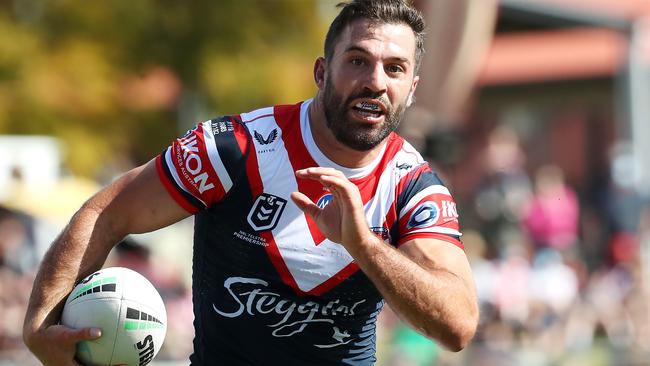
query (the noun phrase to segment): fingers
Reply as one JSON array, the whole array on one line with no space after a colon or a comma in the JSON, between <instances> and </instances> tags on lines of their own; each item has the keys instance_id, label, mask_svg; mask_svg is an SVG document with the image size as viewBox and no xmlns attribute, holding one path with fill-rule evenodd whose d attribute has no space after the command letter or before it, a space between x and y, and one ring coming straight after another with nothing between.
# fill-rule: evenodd
<instances>
[{"instance_id":1,"label":"fingers","mask_svg":"<svg viewBox=\"0 0 650 366\"><path fill-rule=\"evenodd\" d=\"M344 177L343 173L336 169L327 167L309 167L311 168L301 169L296 171L296 175L302 178L306 178L315 177L322 175L328 175Z\"/></svg>"},{"instance_id":2,"label":"fingers","mask_svg":"<svg viewBox=\"0 0 650 366\"><path fill-rule=\"evenodd\" d=\"M314 202L301 192L294 192L291 194L291 198L296 205L304 212L309 215L313 217L318 214L320 209L314 203Z\"/></svg>"},{"instance_id":3,"label":"fingers","mask_svg":"<svg viewBox=\"0 0 650 366\"><path fill-rule=\"evenodd\" d=\"M91 340L98 339L101 335L101 329L97 328L87 328L73 329L69 328L64 332L64 336L67 341L76 343L80 341Z\"/></svg>"},{"instance_id":4,"label":"fingers","mask_svg":"<svg viewBox=\"0 0 650 366\"><path fill-rule=\"evenodd\" d=\"M309 168L303 169L296 171L296 176L299 178L317 180L327 188L330 189L334 187L339 188L347 186L345 185L350 183L343 173L333 168L319 167L313 167Z\"/></svg>"},{"instance_id":5,"label":"fingers","mask_svg":"<svg viewBox=\"0 0 650 366\"><path fill-rule=\"evenodd\" d=\"M79 361L74 359L75 347L78 342L94 340L101 336L101 329L88 327L85 328L75 329L59 324L46 327L38 332L38 336L32 345L32 351L44 365L82 365Z\"/></svg>"},{"instance_id":6,"label":"fingers","mask_svg":"<svg viewBox=\"0 0 650 366\"><path fill-rule=\"evenodd\" d=\"M333 168L319 167L312 167L296 171L296 176L299 178L316 180L331 192L336 200L341 204L348 207L357 206L362 206L360 193L356 185L348 180L343 173ZM318 211L315 208L313 212Z\"/></svg>"}]
</instances>

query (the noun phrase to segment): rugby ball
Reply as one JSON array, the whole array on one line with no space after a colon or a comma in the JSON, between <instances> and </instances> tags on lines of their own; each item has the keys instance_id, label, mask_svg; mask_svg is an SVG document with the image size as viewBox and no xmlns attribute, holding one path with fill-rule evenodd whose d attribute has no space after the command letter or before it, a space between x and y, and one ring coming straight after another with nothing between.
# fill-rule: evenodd
<instances>
[{"instance_id":1,"label":"rugby ball","mask_svg":"<svg viewBox=\"0 0 650 366\"><path fill-rule=\"evenodd\" d=\"M113 267L100 270L83 279L73 290L67 298L62 315L61 324L73 328L96 327L102 329L102 336L96 340L78 342L76 352L77 358L86 365L93 366L116 365L143 366L148 364L159 351L166 335L167 319L165 308L161 297L155 288L144 276L130 269L119 267Z\"/></svg>"}]
</instances>

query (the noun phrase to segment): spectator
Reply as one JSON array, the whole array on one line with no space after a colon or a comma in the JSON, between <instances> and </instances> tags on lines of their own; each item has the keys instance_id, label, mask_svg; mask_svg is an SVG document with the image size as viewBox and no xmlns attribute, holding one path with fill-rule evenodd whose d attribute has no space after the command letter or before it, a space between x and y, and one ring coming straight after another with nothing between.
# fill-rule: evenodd
<instances>
[{"instance_id":1,"label":"spectator","mask_svg":"<svg viewBox=\"0 0 650 366\"><path fill-rule=\"evenodd\" d=\"M566 250L571 248L576 244L578 237L579 203L575 193L565 182L563 172L557 166L547 165L538 169L535 176L535 194L524 216L523 224L537 248L553 248L559 250Z\"/></svg>"},{"instance_id":2,"label":"spectator","mask_svg":"<svg viewBox=\"0 0 650 366\"><path fill-rule=\"evenodd\" d=\"M504 255L506 237L520 231L519 219L524 206L530 200L531 192L530 180L523 168L525 161L525 156L521 147L519 138L515 131L503 124L490 133L488 144L483 155L486 172L477 190L475 204L476 213L482 222L481 231L485 236L488 246L488 256Z\"/></svg>"}]
</instances>

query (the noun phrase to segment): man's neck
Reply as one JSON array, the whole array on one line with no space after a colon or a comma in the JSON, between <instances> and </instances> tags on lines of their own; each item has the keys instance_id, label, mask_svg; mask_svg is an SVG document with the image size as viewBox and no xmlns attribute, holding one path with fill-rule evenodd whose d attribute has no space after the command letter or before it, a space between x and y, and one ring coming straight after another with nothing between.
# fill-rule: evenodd
<instances>
[{"instance_id":1,"label":"man's neck","mask_svg":"<svg viewBox=\"0 0 650 366\"><path fill-rule=\"evenodd\" d=\"M309 123L313 138L317 146L325 156L339 165L348 168L361 168L371 163L378 156L386 142L384 141L372 149L367 151L357 151L339 142L328 127L324 110L320 96L317 95L309 107L308 113L309 117Z\"/></svg>"}]
</instances>

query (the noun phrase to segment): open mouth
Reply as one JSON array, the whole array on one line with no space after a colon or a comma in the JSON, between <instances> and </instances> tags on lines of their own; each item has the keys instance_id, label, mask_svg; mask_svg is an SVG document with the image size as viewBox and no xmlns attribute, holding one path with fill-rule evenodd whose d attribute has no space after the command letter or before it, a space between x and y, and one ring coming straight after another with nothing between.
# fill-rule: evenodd
<instances>
[{"instance_id":1,"label":"open mouth","mask_svg":"<svg viewBox=\"0 0 650 366\"><path fill-rule=\"evenodd\" d=\"M352 108L357 114L364 118L369 119L376 119L382 117L385 113L385 107L380 103L375 101L369 100L363 100L355 104Z\"/></svg>"}]
</instances>

